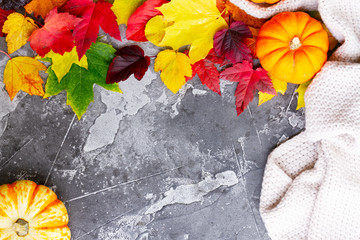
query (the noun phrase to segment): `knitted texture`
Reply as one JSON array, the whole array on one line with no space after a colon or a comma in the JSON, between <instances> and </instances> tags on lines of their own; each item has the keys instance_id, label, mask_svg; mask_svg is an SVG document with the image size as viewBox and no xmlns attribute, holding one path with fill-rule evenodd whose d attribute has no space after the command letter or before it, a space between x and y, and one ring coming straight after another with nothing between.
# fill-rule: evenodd
<instances>
[{"instance_id":1,"label":"knitted texture","mask_svg":"<svg viewBox=\"0 0 360 240\"><path fill-rule=\"evenodd\" d=\"M303 239L318 240L324 239L329 240L345 240L360 239L360 86L360 1L356 0L284 0L269 7L256 5L247 0L230 0L235 4L252 15L259 18L267 18L284 11L309 10L318 9L325 23L335 38L342 44L331 57L311 83L305 95L306 106L305 110L306 130L278 147L269 156L264 175L260 204L260 212L267 228L269 234L272 239L291 240Z\"/></svg>"}]
</instances>

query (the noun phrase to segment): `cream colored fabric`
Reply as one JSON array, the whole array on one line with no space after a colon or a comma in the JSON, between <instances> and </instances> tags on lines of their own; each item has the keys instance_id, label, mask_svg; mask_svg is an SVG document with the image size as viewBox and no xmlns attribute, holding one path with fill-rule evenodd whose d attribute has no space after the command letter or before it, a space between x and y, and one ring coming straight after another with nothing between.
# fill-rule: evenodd
<instances>
[{"instance_id":1,"label":"cream colored fabric","mask_svg":"<svg viewBox=\"0 0 360 240\"><path fill-rule=\"evenodd\" d=\"M318 9L325 23L331 32L342 44L314 79L305 95L306 109L305 107L306 130L278 147L269 156L264 176L260 204L260 211L270 236L274 240L278 239L345 240L360 239L360 63L360 0L284 0L273 6L268 8L255 5L246 0L233 0L231 1L255 17L269 17L281 11L310 10Z\"/></svg>"}]
</instances>

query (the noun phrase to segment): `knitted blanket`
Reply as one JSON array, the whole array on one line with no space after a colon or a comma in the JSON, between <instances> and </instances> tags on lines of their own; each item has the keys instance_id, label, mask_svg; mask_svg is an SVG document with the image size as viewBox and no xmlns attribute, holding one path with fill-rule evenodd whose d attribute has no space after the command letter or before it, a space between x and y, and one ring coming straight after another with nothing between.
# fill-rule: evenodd
<instances>
[{"instance_id":1,"label":"knitted blanket","mask_svg":"<svg viewBox=\"0 0 360 240\"><path fill-rule=\"evenodd\" d=\"M260 205L260 212L270 235L271 239L310 239L343 240L360 239L360 63L360 7L360 1L356 0L283 0L270 7L260 7L247 0L230 0L248 13L259 18L267 18L284 11L309 10L318 10L324 22L336 39L342 44L315 77L305 95L305 108L306 130L278 147L269 155L263 181Z\"/></svg>"}]
</instances>

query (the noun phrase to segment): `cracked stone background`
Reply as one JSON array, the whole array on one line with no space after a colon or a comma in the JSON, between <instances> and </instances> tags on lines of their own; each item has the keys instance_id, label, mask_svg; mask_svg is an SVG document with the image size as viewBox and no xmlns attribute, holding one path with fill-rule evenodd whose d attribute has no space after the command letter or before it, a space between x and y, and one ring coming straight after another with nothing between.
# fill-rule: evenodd
<instances>
[{"instance_id":1,"label":"cracked stone background","mask_svg":"<svg viewBox=\"0 0 360 240\"><path fill-rule=\"evenodd\" d=\"M108 92L100 87L94 86L95 99L82 119L78 120L66 102L66 92L46 99L21 93L11 102L0 80L0 185L22 179L29 179L52 188L65 204L69 213L72 239L101 240L148 240L152 239L167 240L232 240L239 239L252 240L269 239L258 210L263 173L268 154L280 143L300 132L304 127L304 110L296 111L297 96L295 92L295 85L291 85L284 96L280 95L258 108L256 98L241 116L236 116L234 92L237 85L226 81L221 81L222 97L212 92L202 85L197 77L187 83L178 94L172 94L163 84L158 73L154 72L152 63L143 80L139 81L133 78L119 84L124 94ZM147 55L154 56L159 50L148 43L141 44ZM11 56L25 55L34 56L32 50L25 46ZM0 73L2 77L7 57L0 55ZM103 38L118 48L132 43L126 41L122 43ZM6 51L5 39L0 39L0 49Z\"/></svg>"}]
</instances>

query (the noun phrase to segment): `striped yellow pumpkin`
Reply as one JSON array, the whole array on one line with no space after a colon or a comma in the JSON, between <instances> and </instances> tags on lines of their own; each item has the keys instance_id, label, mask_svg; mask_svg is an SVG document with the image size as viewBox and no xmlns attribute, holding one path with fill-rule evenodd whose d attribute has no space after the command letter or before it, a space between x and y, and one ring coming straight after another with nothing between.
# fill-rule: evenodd
<instances>
[{"instance_id":1,"label":"striped yellow pumpkin","mask_svg":"<svg viewBox=\"0 0 360 240\"><path fill-rule=\"evenodd\" d=\"M71 236L70 230L68 226L68 213L63 203L59 200L57 198L56 194L47 187L40 185L28 180L21 180L10 184L0 185L0 240L70 240Z\"/></svg>"}]
</instances>

